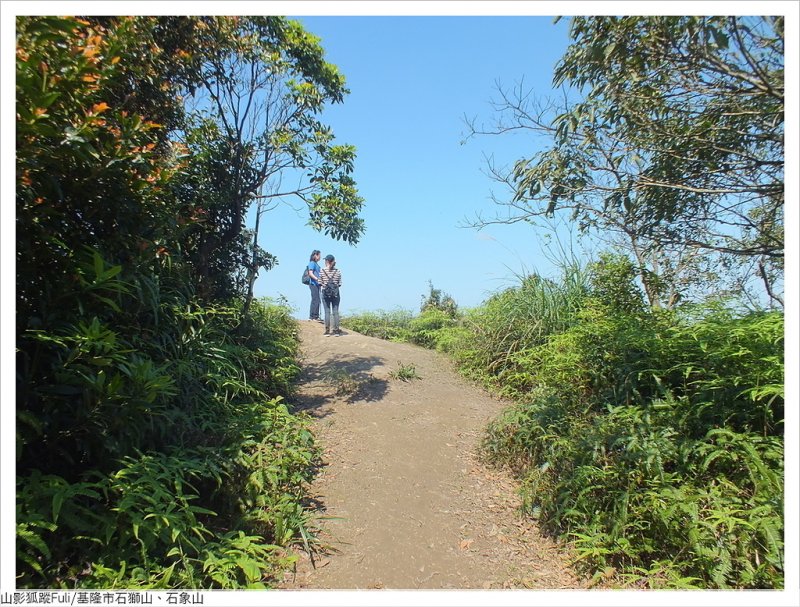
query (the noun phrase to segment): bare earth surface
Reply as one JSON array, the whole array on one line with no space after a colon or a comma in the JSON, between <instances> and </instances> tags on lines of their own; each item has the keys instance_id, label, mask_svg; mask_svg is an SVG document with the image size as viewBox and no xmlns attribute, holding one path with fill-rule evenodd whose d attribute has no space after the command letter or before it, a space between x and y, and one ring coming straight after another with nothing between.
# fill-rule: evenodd
<instances>
[{"instance_id":1,"label":"bare earth surface","mask_svg":"<svg viewBox=\"0 0 800 607\"><path fill-rule=\"evenodd\" d=\"M324 465L311 490L320 503L320 539L330 550L312 557L302 552L295 572L286 575L282 589L499 589L504 588L577 589L585 586L566 565L566 556L550 541L540 535L534 523L519 516L515 485L510 476L482 465L475 454L485 426L505 405L458 376L449 360L437 353L411 345L388 342L345 330L342 337L324 337L321 323L302 321L301 330L304 369L295 406L315 417L316 435L324 448ZM414 368L419 378L406 381L391 377L402 367Z\"/></svg>"}]
</instances>

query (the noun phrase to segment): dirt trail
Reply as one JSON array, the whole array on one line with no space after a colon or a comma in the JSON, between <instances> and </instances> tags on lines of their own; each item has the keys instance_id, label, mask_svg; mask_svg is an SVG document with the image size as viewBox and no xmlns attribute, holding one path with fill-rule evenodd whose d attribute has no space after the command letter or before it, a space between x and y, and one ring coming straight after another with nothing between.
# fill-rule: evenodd
<instances>
[{"instance_id":1,"label":"dirt trail","mask_svg":"<svg viewBox=\"0 0 800 607\"><path fill-rule=\"evenodd\" d=\"M504 405L463 380L444 356L415 346L388 342L347 331L340 337L324 337L321 323L302 321L301 330L304 369L295 405L315 417L316 433L324 449L325 466L311 490L320 503L321 540L333 550L312 560L303 553L294 574L287 575L282 589L398 589L581 588L582 584L565 564L565 558L553 543L540 536L534 524L519 517L514 483L507 475L482 466L475 454L483 429ZM413 366L419 378L402 381L391 376L401 368Z\"/></svg>"}]
</instances>

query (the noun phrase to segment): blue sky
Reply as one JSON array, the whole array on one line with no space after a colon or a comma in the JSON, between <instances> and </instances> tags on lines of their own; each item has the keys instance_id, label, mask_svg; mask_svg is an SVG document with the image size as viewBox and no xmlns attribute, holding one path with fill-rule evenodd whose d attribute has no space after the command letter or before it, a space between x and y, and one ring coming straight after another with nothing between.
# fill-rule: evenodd
<instances>
[{"instance_id":1,"label":"blue sky","mask_svg":"<svg viewBox=\"0 0 800 607\"><path fill-rule=\"evenodd\" d=\"M278 267L260 276L256 284L256 296L285 296L301 317L307 316L308 289L298 279L312 249L334 254L343 275L342 313L371 310L417 309L429 283L453 296L462 307L476 306L494 291L515 283L515 274L535 270L549 275L553 270L541 250L541 240L529 225L492 226L479 231L459 226L481 211L491 215L497 207L488 199L495 184L486 176L484 154L492 154L503 164L533 153L535 142L512 135L472 139L462 144L466 130L464 115L489 121L494 116L489 100L496 95L496 83L511 87L524 78L525 85L544 97L552 93L552 69L568 44L568 23L549 16L505 17L458 16L330 17L296 17L308 30L321 38L327 60L339 67L351 92L342 104L329 107L322 118L333 127L338 142L354 144L358 151L355 175L364 202L365 235L356 247L328 238L306 226L307 213L303 205L283 206L264 215L259 245L280 258Z\"/></svg>"}]
</instances>

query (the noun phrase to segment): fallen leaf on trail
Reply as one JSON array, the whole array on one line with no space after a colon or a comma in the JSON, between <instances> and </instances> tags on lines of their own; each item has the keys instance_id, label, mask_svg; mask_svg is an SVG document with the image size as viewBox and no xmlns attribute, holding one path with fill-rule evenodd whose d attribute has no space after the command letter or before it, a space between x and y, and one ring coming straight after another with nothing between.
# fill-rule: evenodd
<instances>
[{"instance_id":1,"label":"fallen leaf on trail","mask_svg":"<svg viewBox=\"0 0 800 607\"><path fill-rule=\"evenodd\" d=\"M460 543L460 548L463 552L463 550L468 550L474 541L474 539L465 539L467 540L462 540Z\"/></svg>"}]
</instances>

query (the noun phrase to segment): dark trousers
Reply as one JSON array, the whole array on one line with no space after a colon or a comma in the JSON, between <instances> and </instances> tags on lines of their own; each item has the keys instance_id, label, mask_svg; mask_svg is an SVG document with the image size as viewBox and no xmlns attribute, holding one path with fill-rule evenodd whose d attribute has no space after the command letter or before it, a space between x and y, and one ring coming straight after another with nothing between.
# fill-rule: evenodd
<instances>
[{"instance_id":1,"label":"dark trousers","mask_svg":"<svg viewBox=\"0 0 800 607\"><path fill-rule=\"evenodd\" d=\"M309 284L310 289L311 293L311 299L309 319L316 320L320 319L320 286L318 285Z\"/></svg>"}]
</instances>

